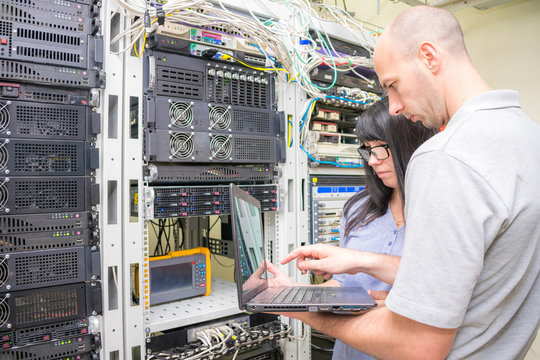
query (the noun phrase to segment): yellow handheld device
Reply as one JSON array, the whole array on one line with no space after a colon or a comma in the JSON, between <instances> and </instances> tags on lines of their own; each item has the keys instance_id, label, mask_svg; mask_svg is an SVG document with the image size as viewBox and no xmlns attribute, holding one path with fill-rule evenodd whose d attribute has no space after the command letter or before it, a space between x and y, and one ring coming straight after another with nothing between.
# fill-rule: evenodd
<instances>
[{"instance_id":1,"label":"yellow handheld device","mask_svg":"<svg viewBox=\"0 0 540 360\"><path fill-rule=\"evenodd\" d=\"M170 252L164 256L150 258L150 304L153 305L202 295L206 296L210 294L211 288L211 276L210 253L209 248L199 247L193 249Z\"/></svg>"}]
</instances>

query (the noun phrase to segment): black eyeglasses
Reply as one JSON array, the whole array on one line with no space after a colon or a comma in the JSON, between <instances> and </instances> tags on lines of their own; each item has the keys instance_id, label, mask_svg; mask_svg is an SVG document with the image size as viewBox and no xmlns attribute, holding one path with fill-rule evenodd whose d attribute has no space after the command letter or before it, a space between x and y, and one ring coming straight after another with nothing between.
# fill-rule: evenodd
<instances>
[{"instance_id":1,"label":"black eyeglasses","mask_svg":"<svg viewBox=\"0 0 540 360\"><path fill-rule=\"evenodd\" d=\"M389 145L387 144L383 144L385 145L379 145L371 147L362 146L358 148L357 149L358 152L363 159L368 163L372 154L377 160L383 160L387 159L390 155L389 149Z\"/></svg>"}]
</instances>

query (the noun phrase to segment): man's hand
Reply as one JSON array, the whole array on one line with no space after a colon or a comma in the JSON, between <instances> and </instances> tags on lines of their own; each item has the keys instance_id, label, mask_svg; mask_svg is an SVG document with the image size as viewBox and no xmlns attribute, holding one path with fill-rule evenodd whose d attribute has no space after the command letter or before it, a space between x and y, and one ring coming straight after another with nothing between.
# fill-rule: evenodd
<instances>
[{"instance_id":1,"label":"man's hand","mask_svg":"<svg viewBox=\"0 0 540 360\"><path fill-rule=\"evenodd\" d=\"M267 269L273 276L268 279L270 287L283 286L292 286L299 285L291 279L281 270L275 266L269 261L265 259Z\"/></svg>"},{"instance_id":2,"label":"man's hand","mask_svg":"<svg viewBox=\"0 0 540 360\"><path fill-rule=\"evenodd\" d=\"M304 274L309 270L318 275L328 279L334 274L339 274L343 273L354 274L358 272L357 266L361 260L362 252L330 245L320 244L316 244L297 248L284 258L280 264L285 264L297 258L297 267Z\"/></svg>"}]
</instances>

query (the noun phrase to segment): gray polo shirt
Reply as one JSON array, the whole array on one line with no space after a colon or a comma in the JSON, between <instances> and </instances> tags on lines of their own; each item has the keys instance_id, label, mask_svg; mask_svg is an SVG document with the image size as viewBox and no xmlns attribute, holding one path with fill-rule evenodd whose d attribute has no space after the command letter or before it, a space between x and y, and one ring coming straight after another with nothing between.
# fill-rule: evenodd
<instances>
[{"instance_id":1,"label":"gray polo shirt","mask_svg":"<svg viewBox=\"0 0 540 360\"><path fill-rule=\"evenodd\" d=\"M540 126L528 118L520 108L518 92L504 90L484 93L466 102L451 119L446 129L429 140L414 153L408 168L405 182L407 227L402 259L395 283L386 301L387 307L394 312L422 323L441 328L459 328L449 359L519 359L524 357L536 334L540 320Z\"/></svg>"}]
</instances>

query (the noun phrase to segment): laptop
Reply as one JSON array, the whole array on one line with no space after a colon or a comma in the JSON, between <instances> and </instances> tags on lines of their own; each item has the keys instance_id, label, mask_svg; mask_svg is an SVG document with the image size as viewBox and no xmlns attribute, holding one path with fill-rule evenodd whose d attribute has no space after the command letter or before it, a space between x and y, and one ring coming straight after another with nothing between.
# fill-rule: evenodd
<instances>
[{"instance_id":1,"label":"laptop","mask_svg":"<svg viewBox=\"0 0 540 360\"><path fill-rule=\"evenodd\" d=\"M235 252L235 268L239 307L250 312L327 312L352 313L369 309L376 306L375 302L362 287L292 286L270 287L266 264L265 248L262 223L262 216L259 201L234 184L230 184L231 217Z\"/></svg>"}]
</instances>

